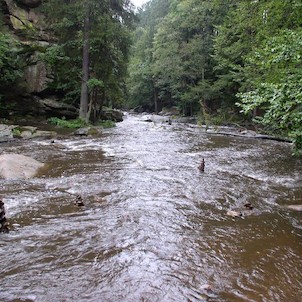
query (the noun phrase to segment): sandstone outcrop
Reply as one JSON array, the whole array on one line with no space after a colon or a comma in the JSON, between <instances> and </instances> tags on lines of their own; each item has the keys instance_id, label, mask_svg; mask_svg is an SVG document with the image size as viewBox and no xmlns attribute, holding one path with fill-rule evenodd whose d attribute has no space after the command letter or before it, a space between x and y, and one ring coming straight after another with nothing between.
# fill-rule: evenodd
<instances>
[{"instance_id":1,"label":"sandstone outcrop","mask_svg":"<svg viewBox=\"0 0 302 302\"><path fill-rule=\"evenodd\" d=\"M9 118L13 116L28 115L34 116L43 115L43 104L39 104L40 100L53 98L53 94L48 87L51 82L53 77L51 72L41 58L41 56L54 42L47 28L44 17L39 7L43 2L40 0L3 0L0 4L0 12L3 16L3 21L7 27L9 34L16 40L18 40L19 53L21 53L23 69L21 78L18 84L13 91L6 91L6 97L9 109L5 108L1 111L1 117ZM46 108L50 111L49 107Z\"/></svg>"},{"instance_id":2,"label":"sandstone outcrop","mask_svg":"<svg viewBox=\"0 0 302 302\"><path fill-rule=\"evenodd\" d=\"M3 142L11 140L15 138L29 139L32 138L53 138L57 136L57 133L54 131L46 131L38 130L37 127L28 126L10 125L0 124L0 142Z\"/></svg>"},{"instance_id":3,"label":"sandstone outcrop","mask_svg":"<svg viewBox=\"0 0 302 302\"><path fill-rule=\"evenodd\" d=\"M23 155L15 154L4 154L0 156L0 178L9 179L26 179L34 177L38 172L44 165L44 164L32 158Z\"/></svg>"}]
</instances>

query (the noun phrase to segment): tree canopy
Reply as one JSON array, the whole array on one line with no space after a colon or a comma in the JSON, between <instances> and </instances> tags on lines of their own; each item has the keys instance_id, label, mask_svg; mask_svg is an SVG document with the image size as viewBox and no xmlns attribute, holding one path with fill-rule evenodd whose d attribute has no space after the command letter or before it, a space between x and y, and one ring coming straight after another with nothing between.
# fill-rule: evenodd
<instances>
[{"instance_id":1,"label":"tree canopy","mask_svg":"<svg viewBox=\"0 0 302 302\"><path fill-rule=\"evenodd\" d=\"M54 80L52 84L53 88L62 93L67 101L73 102L80 100L80 118L89 120L91 110L96 115L104 104L112 106L121 103L125 90L125 79L127 72L127 66L130 42L130 31L134 18L133 8L129 0L93 0L81 1L77 0L71 1L48 0L44 8L45 12L48 16L57 41L56 45L48 49L44 59L49 65L53 72Z\"/></svg>"}]
</instances>

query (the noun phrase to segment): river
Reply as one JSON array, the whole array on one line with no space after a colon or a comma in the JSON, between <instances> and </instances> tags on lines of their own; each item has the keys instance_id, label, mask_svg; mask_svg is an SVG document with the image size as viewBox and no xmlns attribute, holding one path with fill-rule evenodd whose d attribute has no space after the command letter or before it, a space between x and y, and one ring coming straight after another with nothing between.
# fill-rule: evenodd
<instances>
[{"instance_id":1,"label":"river","mask_svg":"<svg viewBox=\"0 0 302 302\"><path fill-rule=\"evenodd\" d=\"M128 115L117 127L104 130L102 136L97 138L64 137L52 143L46 140L18 141L0 144L0 153L14 152L30 156L49 165L47 169L38 177L28 180L0 180L1 195L5 203L7 215L13 229L9 234L0 234L0 301L9 302L52 301L168 302L199 301L232 302L242 301L269 302L300 302L302 295L302 213L286 209L285 204L302 204L302 160L291 156L290 144L271 141L208 134L196 125L151 123L143 122L141 116ZM248 215L236 218L226 215L228 210L242 211ZM74 206L75 194L82 194L85 207ZM203 173L197 169L203 157L205 161L205 169ZM251 203L255 207L251 210L244 210L245 203Z\"/></svg>"}]
</instances>

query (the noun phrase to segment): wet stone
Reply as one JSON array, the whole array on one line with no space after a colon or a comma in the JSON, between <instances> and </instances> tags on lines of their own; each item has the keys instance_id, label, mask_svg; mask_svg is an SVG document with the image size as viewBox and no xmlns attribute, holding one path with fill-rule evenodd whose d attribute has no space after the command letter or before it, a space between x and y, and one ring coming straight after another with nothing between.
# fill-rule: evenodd
<instances>
[{"instance_id":1,"label":"wet stone","mask_svg":"<svg viewBox=\"0 0 302 302\"><path fill-rule=\"evenodd\" d=\"M9 232L8 224L7 220L5 216L5 212L4 203L1 199L0 201L0 233L5 233Z\"/></svg>"}]
</instances>

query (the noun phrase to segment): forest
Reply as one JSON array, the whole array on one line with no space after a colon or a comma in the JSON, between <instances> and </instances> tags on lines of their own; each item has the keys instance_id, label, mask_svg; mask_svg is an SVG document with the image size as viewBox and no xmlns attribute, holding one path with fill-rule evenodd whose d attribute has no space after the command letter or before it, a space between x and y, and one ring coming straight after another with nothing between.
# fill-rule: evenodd
<instances>
[{"instance_id":1,"label":"forest","mask_svg":"<svg viewBox=\"0 0 302 302\"><path fill-rule=\"evenodd\" d=\"M0 111L11 107L16 95L24 96L24 72L32 55L38 53L38 61L44 63L48 75L44 89L34 93L35 97L57 96L60 102L75 105L79 110L79 117L86 121L98 119L98 115L104 106L127 109L134 108L157 113L165 107L177 107L181 114L198 116L201 122L248 124L267 133L291 138L297 151L302 149L302 6L301 0L151 0L137 10L129 0L64 0L46 0L42 1L29 1L36 12L44 16L39 22L25 22L20 15L12 14L8 4L6 9L2 3L0 17ZM22 25L17 28L8 24L7 16L16 18ZM32 43L43 40L48 43Z\"/></svg>"}]
</instances>

